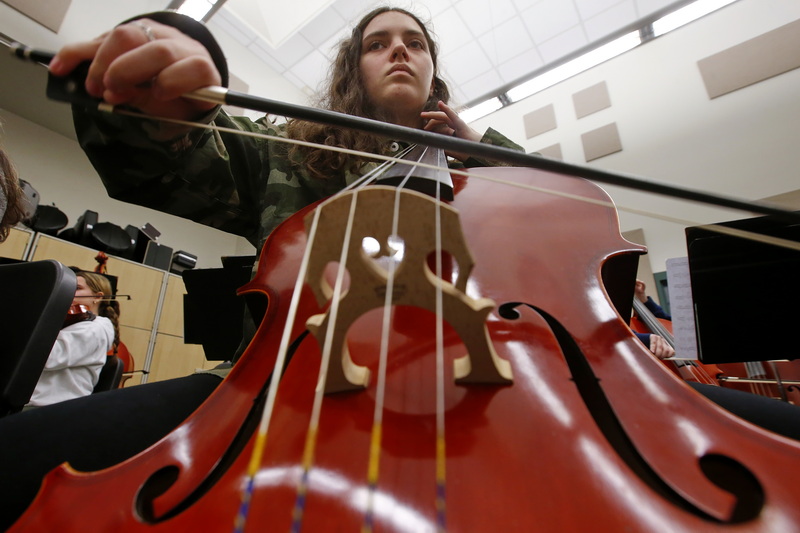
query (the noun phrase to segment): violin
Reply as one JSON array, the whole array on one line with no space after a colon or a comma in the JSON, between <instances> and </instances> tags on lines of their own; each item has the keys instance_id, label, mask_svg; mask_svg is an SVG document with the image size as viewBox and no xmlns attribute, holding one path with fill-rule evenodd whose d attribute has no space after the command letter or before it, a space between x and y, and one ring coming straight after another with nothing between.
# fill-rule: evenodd
<instances>
[{"instance_id":1,"label":"violin","mask_svg":"<svg viewBox=\"0 0 800 533\"><path fill-rule=\"evenodd\" d=\"M675 343L672 331L671 321L657 317L637 298L633 298L633 305L635 313L631 320L631 328L640 333L650 333L660 335L674 349ZM723 373L716 365L704 364L691 359L671 359L664 362L686 381L701 383L711 385L720 385L716 377Z\"/></svg>"},{"instance_id":2,"label":"violin","mask_svg":"<svg viewBox=\"0 0 800 533\"><path fill-rule=\"evenodd\" d=\"M94 320L96 315L92 312L91 312L87 306L80 304L72 304L69 308L61 329L83 321L89 321Z\"/></svg>"}]
</instances>

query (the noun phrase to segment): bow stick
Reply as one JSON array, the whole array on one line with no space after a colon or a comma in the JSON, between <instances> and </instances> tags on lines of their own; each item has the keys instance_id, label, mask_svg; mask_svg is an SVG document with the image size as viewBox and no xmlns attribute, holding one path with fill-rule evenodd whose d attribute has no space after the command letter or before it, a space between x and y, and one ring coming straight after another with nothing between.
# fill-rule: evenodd
<instances>
[{"instance_id":1,"label":"bow stick","mask_svg":"<svg viewBox=\"0 0 800 533\"><path fill-rule=\"evenodd\" d=\"M800 213L763 202L742 200L737 198L648 180L641 177L547 158L492 145L350 115L338 112L293 104L251 95L216 86L210 86L182 95L186 98L222 105L231 105L265 113L321 123L333 126L353 129L397 140L421 144L455 152L462 152L516 166L527 167L596 181L602 183L712 205L746 211L758 214L775 216L787 222L800 222ZM91 96L86 92L83 83L88 68L87 64L64 77L48 76L47 96L52 99L82 106L88 109L95 109L113 112L114 108ZM56 55L48 51L37 50L19 43L13 43L10 51L21 59L46 64Z\"/></svg>"}]
</instances>

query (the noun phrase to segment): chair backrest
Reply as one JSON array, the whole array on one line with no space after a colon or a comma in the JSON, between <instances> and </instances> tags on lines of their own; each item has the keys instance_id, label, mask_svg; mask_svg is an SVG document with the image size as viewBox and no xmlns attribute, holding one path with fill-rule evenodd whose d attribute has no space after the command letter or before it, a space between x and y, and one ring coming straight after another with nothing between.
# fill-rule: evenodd
<instances>
[{"instance_id":1,"label":"chair backrest","mask_svg":"<svg viewBox=\"0 0 800 533\"><path fill-rule=\"evenodd\" d=\"M115 352L113 348L108 353L108 355L115 355L122 361L123 365L122 378L118 387L119 388L123 387L126 381L130 379L135 371L135 360L130 352L124 342L120 341L117 346Z\"/></svg>"},{"instance_id":2,"label":"chair backrest","mask_svg":"<svg viewBox=\"0 0 800 533\"><path fill-rule=\"evenodd\" d=\"M101 392L118 388L121 382L124 368L124 362L118 357L113 355L109 355L106 362L101 370L98 381L93 390L93 393Z\"/></svg>"},{"instance_id":3,"label":"chair backrest","mask_svg":"<svg viewBox=\"0 0 800 533\"><path fill-rule=\"evenodd\" d=\"M74 272L57 261L45 260L35 262L0 265L0 294L2 298L0 309L0 336L3 340L0 350L0 416L19 411L30 399L73 300L77 284Z\"/></svg>"}]
</instances>

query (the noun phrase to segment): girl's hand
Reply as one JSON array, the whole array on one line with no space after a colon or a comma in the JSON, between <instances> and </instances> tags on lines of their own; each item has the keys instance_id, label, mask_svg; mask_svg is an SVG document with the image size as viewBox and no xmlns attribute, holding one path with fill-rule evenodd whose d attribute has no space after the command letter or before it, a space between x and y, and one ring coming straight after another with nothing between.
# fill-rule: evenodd
<instances>
[{"instance_id":1,"label":"girl's hand","mask_svg":"<svg viewBox=\"0 0 800 533\"><path fill-rule=\"evenodd\" d=\"M421 117L427 121L424 127L424 130L430 131L473 141L480 142L482 136L461 119L456 112L444 103L439 100L438 105L439 111L425 111L421 113ZM449 156L464 161L470 157L470 154L449 152L445 152Z\"/></svg>"},{"instance_id":2,"label":"girl's hand","mask_svg":"<svg viewBox=\"0 0 800 533\"><path fill-rule=\"evenodd\" d=\"M126 104L152 115L189 120L215 106L211 103L185 100L180 95L210 85L220 85L221 77L210 55L204 46L176 29L148 19L141 19L121 25L91 41L67 45L61 49L50 63L50 72L57 77L67 75L82 62L91 61L86 82L87 93L113 105Z\"/></svg>"}]
</instances>

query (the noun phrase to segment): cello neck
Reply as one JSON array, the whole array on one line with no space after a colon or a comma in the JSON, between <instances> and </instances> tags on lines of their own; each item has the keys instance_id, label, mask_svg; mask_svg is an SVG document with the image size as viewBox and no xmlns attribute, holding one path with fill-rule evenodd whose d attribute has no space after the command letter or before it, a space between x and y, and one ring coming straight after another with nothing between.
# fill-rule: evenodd
<instances>
[{"instance_id":1,"label":"cello neck","mask_svg":"<svg viewBox=\"0 0 800 533\"><path fill-rule=\"evenodd\" d=\"M670 346L674 349L675 345L673 336L672 334L646 306L646 305L634 297L633 302L633 307L638 317L648 328L651 333L656 334L664 338Z\"/></svg>"}]
</instances>

